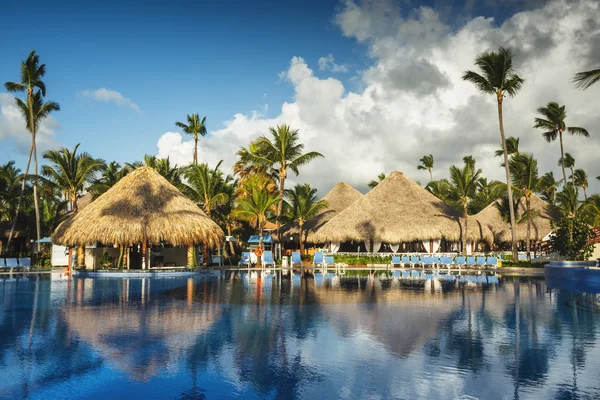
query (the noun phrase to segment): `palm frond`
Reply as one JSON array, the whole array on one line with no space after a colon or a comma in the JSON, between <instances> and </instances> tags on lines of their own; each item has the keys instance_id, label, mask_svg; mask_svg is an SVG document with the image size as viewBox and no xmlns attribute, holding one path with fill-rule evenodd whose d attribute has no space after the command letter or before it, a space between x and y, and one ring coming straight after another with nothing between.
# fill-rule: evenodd
<instances>
[{"instance_id":1,"label":"palm frond","mask_svg":"<svg viewBox=\"0 0 600 400\"><path fill-rule=\"evenodd\" d=\"M591 70L577 73L574 77L572 81L575 85L575 87L581 90L585 90L599 81L600 81L600 68Z\"/></svg>"}]
</instances>

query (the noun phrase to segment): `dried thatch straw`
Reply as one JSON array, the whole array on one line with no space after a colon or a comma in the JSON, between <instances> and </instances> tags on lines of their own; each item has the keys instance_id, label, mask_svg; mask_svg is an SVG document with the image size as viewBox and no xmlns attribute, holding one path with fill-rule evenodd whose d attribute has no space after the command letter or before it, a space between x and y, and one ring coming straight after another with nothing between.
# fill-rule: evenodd
<instances>
[{"instance_id":1,"label":"dried thatch straw","mask_svg":"<svg viewBox=\"0 0 600 400\"><path fill-rule=\"evenodd\" d=\"M475 216L479 221L492 231L495 243L511 242L512 238L510 224L503 219L500 212L497 207L499 200L496 200L481 211ZM531 226L531 234L530 239L533 241L541 241L551 230L551 220L558 220L558 214L550 208L552 206L533 194L531 201L531 210L535 211L539 214L532 219ZM517 240L525 241L527 237L527 221L524 219L516 226ZM525 199L521 197L519 204L516 217L518 222L520 217L526 212Z\"/></svg>"},{"instance_id":2,"label":"dried thatch straw","mask_svg":"<svg viewBox=\"0 0 600 400\"><path fill-rule=\"evenodd\" d=\"M77 214L60 224L52 236L52 242L71 246L97 243L126 245L140 243L146 240L155 243L165 242L175 245L190 245L202 242L213 245L221 242L224 234L222 230L195 204L153 169L149 167L141 167L125 177Z\"/></svg>"},{"instance_id":3,"label":"dried thatch straw","mask_svg":"<svg viewBox=\"0 0 600 400\"><path fill-rule=\"evenodd\" d=\"M338 214L316 232L314 239L318 242L332 242L375 240L390 243L410 242L420 240L432 240L444 238L448 240L459 241L461 236L460 213L440 200L402 173L395 171L373 189L349 207ZM474 217L469 217L468 232L467 239L475 241L492 241L491 232L478 223Z\"/></svg>"},{"instance_id":4,"label":"dried thatch straw","mask_svg":"<svg viewBox=\"0 0 600 400\"><path fill-rule=\"evenodd\" d=\"M332 190L325 195L322 200L327 201L328 207L311 220L305 222L303 229L304 231L305 241L314 243L314 236L318 229L323 226L336 215L347 208L363 196L360 192L344 182L340 182L334 186ZM297 223L285 227L283 235L286 236L299 234L299 228Z\"/></svg>"}]
</instances>

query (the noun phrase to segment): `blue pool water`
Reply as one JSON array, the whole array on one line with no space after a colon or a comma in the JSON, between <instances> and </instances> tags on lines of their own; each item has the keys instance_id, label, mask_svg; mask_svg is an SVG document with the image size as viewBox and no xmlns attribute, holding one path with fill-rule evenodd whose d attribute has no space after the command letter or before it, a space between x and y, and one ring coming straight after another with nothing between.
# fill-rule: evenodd
<instances>
[{"instance_id":1,"label":"blue pool water","mask_svg":"<svg viewBox=\"0 0 600 400\"><path fill-rule=\"evenodd\" d=\"M477 277L461 278L427 275L358 276L326 274L286 276L228 271L210 277L129 279L109 278L76 278L54 281L47 276L11 279L0 277L0 399L68 399L219 399L223 398L344 399L416 399L549 399L600 398L600 299L597 295L548 286L542 277Z\"/></svg>"}]
</instances>

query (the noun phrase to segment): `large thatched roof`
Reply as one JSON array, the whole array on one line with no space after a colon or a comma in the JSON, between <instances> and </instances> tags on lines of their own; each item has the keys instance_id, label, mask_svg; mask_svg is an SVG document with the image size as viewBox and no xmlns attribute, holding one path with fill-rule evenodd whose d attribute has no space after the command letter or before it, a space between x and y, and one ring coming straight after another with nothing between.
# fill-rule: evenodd
<instances>
[{"instance_id":1,"label":"large thatched roof","mask_svg":"<svg viewBox=\"0 0 600 400\"><path fill-rule=\"evenodd\" d=\"M373 189L353 204L335 216L331 220L318 230L314 237L317 242L334 242L352 240L360 241L367 239L377 240L389 243L410 242L418 240L444 239L457 241L461 238L460 213L434 196L402 173L395 171ZM470 217L467 237L471 240L483 240L491 242L491 232L479 224L475 218Z\"/></svg>"},{"instance_id":2,"label":"large thatched roof","mask_svg":"<svg viewBox=\"0 0 600 400\"><path fill-rule=\"evenodd\" d=\"M363 196L360 192L344 182L340 182L334 186L332 190L325 195L322 200L326 201L329 206L315 217L304 224L304 231L305 241L314 242L314 235L318 229L323 226L337 214L347 208ZM299 235L298 223L294 223L284 229L284 236L295 235Z\"/></svg>"},{"instance_id":3,"label":"large thatched roof","mask_svg":"<svg viewBox=\"0 0 600 400\"><path fill-rule=\"evenodd\" d=\"M203 242L210 244L220 243L223 237L223 232L201 209L153 169L149 167L141 167L126 176L105 193L76 214L59 225L51 238L53 243L69 245L90 244L99 242L106 244L121 244L125 245L139 243L147 240L153 243L167 242L176 245L188 245Z\"/></svg>"},{"instance_id":4,"label":"large thatched roof","mask_svg":"<svg viewBox=\"0 0 600 400\"><path fill-rule=\"evenodd\" d=\"M497 206L499 200L496 200L481 211L475 216L479 221L492 231L495 243L511 242L511 232L509 223L504 220ZM531 228L531 240L540 241L551 231L550 221L557 220L558 216L556 212L551 209L551 205L533 194L531 201L531 209L537 212L532 221ZM526 240L527 234L527 224L525 219L522 222L517 224L517 240ZM521 198L519 202L516 219L518 220L526 212L525 199Z\"/></svg>"}]
</instances>

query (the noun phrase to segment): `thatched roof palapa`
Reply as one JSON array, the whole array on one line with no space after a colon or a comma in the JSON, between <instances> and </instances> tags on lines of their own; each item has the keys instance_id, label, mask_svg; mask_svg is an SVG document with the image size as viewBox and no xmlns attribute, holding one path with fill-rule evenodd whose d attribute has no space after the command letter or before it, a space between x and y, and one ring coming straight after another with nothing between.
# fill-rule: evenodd
<instances>
[{"instance_id":1,"label":"thatched roof palapa","mask_svg":"<svg viewBox=\"0 0 600 400\"><path fill-rule=\"evenodd\" d=\"M351 186L341 181L333 187L331 191L326 194L323 199L329 206L312 219L305 223L303 228L305 237L305 241L314 242L314 236L318 229L323 226L336 215L350 206L364 195ZM300 231L296 222L284 229L284 235L298 235Z\"/></svg>"},{"instance_id":2,"label":"thatched roof palapa","mask_svg":"<svg viewBox=\"0 0 600 400\"><path fill-rule=\"evenodd\" d=\"M500 211L497 206L500 200L496 200L474 216L492 232L496 243L510 242L512 239L510 224L503 219ZM536 241L541 241L547 234L551 232L551 221L558 221L558 215L551 207L551 205L533 194L531 201L531 210L536 211L537 215L532 219L531 228L531 240ZM516 231L517 235L517 240L525 241L527 237L527 224L525 219L521 223L517 223ZM516 218L518 222L520 216L524 215L526 211L525 199L521 198L518 205Z\"/></svg>"},{"instance_id":3,"label":"thatched roof palapa","mask_svg":"<svg viewBox=\"0 0 600 400\"><path fill-rule=\"evenodd\" d=\"M193 202L153 169L149 167L141 167L126 176L111 188L82 210L59 225L52 236L53 243L75 246L76 245L97 243L126 245L140 243L147 240L153 243L166 242L175 245L189 245L204 242L210 245L221 243L224 234L222 230Z\"/></svg>"},{"instance_id":4,"label":"thatched roof palapa","mask_svg":"<svg viewBox=\"0 0 600 400\"><path fill-rule=\"evenodd\" d=\"M341 242L351 240L360 241L369 239L390 243L394 243L441 239L460 241L462 228L460 221L461 213L442 201L400 172L394 171L373 189L349 207L338 214L316 232L315 240L319 242ZM480 224L474 217L469 217L467 239L475 241L492 241L491 232Z\"/></svg>"}]
</instances>

